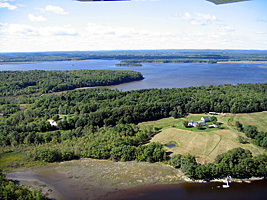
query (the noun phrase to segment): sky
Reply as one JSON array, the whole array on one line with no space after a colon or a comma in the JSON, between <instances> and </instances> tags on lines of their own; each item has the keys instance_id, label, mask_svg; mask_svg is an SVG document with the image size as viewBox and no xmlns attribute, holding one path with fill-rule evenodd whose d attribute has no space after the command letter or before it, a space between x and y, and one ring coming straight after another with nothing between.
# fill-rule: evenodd
<instances>
[{"instance_id":1,"label":"sky","mask_svg":"<svg viewBox=\"0 0 267 200\"><path fill-rule=\"evenodd\" d=\"M246 49L267 50L267 0L256 0L219 5L214 4L205 0L134 0L126 2L81 2L72 0L0 0L0 52L31 52L54 51L75 51L108 50L151 49Z\"/></svg>"}]
</instances>

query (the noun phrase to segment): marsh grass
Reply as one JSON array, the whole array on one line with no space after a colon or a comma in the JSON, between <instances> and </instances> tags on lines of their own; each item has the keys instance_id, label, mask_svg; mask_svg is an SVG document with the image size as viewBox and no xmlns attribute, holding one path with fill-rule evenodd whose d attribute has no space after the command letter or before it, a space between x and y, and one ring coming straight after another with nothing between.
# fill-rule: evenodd
<instances>
[{"instance_id":1,"label":"marsh grass","mask_svg":"<svg viewBox=\"0 0 267 200\"><path fill-rule=\"evenodd\" d=\"M45 163L38 161L30 161L26 159L26 155L22 153L14 152L8 152L4 153L1 153L0 156L0 169L4 171L8 171L13 169L15 168L24 167L41 166L45 165Z\"/></svg>"}]
</instances>

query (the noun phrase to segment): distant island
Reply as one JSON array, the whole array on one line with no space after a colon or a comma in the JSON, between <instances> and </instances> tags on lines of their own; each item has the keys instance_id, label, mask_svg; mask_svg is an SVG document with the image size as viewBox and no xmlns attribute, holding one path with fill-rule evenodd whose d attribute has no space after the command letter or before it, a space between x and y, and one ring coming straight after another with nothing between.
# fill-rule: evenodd
<instances>
[{"instance_id":1,"label":"distant island","mask_svg":"<svg viewBox=\"0 0 267 200\"><path fill-rule=\"evenodd\" d=\"M119 66L134 67L140 67L143 65L137 61L129 60L131 61L125 60L123 61L122 61L114 66Z\"/></svg>"}]
</instances>

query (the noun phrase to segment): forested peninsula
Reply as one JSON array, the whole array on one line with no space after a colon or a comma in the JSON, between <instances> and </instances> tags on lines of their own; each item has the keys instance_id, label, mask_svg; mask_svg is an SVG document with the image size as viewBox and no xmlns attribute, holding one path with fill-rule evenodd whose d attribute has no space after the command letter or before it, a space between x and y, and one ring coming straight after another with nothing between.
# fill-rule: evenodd
<instances>
[{"instance_id":1,"label":"forested peninsula","mask_svg":"<svg viewBox=\"0 0 267 200\"><path fill-rule=\"evenodd\" d=\"M5 97L5 96L20 95L27 95L35 93L43 94L47 93L63 91L68 90L72 90L76 88L86 87L118 85L119 84L143 79L143 75L139 72L123 70L114 71L110 70L83 70L61 71L53 71L35 70L30 71L0 71L0 96Z\"/></svg>"}]
</instances>

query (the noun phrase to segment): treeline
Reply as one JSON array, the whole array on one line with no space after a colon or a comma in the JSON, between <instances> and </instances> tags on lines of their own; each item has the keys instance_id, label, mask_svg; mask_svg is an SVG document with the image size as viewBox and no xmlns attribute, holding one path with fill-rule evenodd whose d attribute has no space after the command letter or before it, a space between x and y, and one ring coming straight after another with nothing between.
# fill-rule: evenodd
<instances>
[{"instance_id":1,"label":"treeline","mask_svg":"<svg viewBox=\"0 0 267 200\"><path fill-rule=\"evenodd\" d=\"M26 95L36 93L40 93L42 94L52 92L57 92L67 90L71 90L77 88L84 87L99 86L103 86L114 85L132 81L141 80L143 79L143 75L139 72L123 70L114 71L110 70L83 70L61 71L52 71L35 70L31 71L0 71L0 96L5 97L5 96L20 95Z\"/></svg>"},{"instance_id":2,"label":"treeline","mask_svg":"<svg viewBox=\"0 0 267 200\"><path fill-rule=\"evenodd\" d=\"M115 66L120 66L135 67L141 67L142 65L142 64L138 62L140 61L131 60L124 60L119 63L115 64Z\"/></svg>"},{"instance_id":3,"label":"treeline","mask_svg":"<svg viewBox=\"0 0 267 200\"><path fill-rule=\"evenodd\" d=\"M2 171L0 171L0 199L3 200L26 199L24 200L44 200L48 199L44 196L40 190L38 191L34 189L32 190L25 186L16 184L12 181L7 180L5 176L2 173Z\"/></svg>"},{"instance_id":4,"label":"treeline","mask_svg":"<svg viewBox=\"0 0 267 200\"><path fill-rule=\"evenodd\" d=\"M175 89L153 89L132 91L122 92L114 90L103 89L87 90L82 90L55 96L41 98L34 104L34 109L40 108L43 110L48 109L51 114L71 115L72 114L79 115L78 124L88 124L93 126L114 125L120 123L136 123L144 121L153 120L171 116L176 117L182 116L185 113L206 113L210 111L229 113L238 113L257 112L267 110L267 93L266 95L267 84L241 84L236 86L230 85L226 85L203 87L195 87Z\"/></svg>"},{"instance_id":5,"label":"treeline","mask_svg":"<svg viewBox=\"0 0 267 200\"><path fill-rule=\"evenodd\" d=\"M224 61L267 61L267 51L263 50L262 51L252 50L120 50L118 51L100 51L70 52L47 52L25 53L0 53L0 63L17 62L25 62L48 61L66 61L77 60L100 59L109 59L126 60L130 59L139 60L144 60L148 59L153 60L161 60L169 61L174 59L181 60L192 60L189 62L200 61L205 61L205 62L209 60L213 62Z\"/></svg>"},{"instance_id":6,"label":"treeline","mask_svg":"<svg viewBox=\"0 0 267 200\"><path fill-rule=\"evenodd\" d=\"M245 126L238 121L235 123L235 127L236 127L238 131L243 132L244 132L247 137L253 139L253 142L258 146L260 146L266 148L267 146L267 132L260 131L260 133L258 130L256 126L250 125ZM246 141L247 140L243 140L245 144ZM240 139L242 139L241 137Z\"/></svg>"},{"instance_id":7,"label":"treeline","mask_svg":"<svg viewBox=\"0 0 267 200\"><path fill-rule=\"evenodd\" d=\"M217 156L214 163L210 163L205 165L197 164L194 156L189 155L185 156L181 155L176 155L172 156L170 162L168 163L176 168L180 168L187 176L193 179L199 179L210 180L216 178L221 178L225 177L230 176L234 178L249 178L253 176L260 177L267 177L267 155L262 155L255 157L253 157L251 152L247 150L240 148L235 148L223 154Z\"/></svg>"},{"instance_id":8,"label":"treeline","mask_svg":"<svg viewBox=\"0 0 267 200\"><path fill-rule=\"evenodd\" d=\"M94 127L87 126L77 134L79 130L63 132L49 135L43 134L44 138L38 138L35 134L31 136L31 142L35 144L35 147L28 151L27 157L32 160L38 160L46 162L51 162L69 160L80 158L110 159L114 161L129 161L133 160L151 162L157 162L166 160L166 152L163 148L163 145L158 143L150 143L145 145L157 132L152 126L141 128L140 127L132 124L127 124L125 125L121 124L114 127L92 128ZM29 138L25 138L25 143L30 142Z\"/></svg>"},{"instance_id":9,"label":"treeline","mask_svg":"<svg viewBox=\"0 0 267 200\"><path fill-rule=\"evenodd\" d=\"M193 58L187 57L189 58L185 57L186 58L178 58L161 59L157 58L153 59L145 59L129 60L125 60L121 61L118 65L117 63L116 66L133 66L137 65L138 66L143 66L139 63L208 63L210 64L217 63L217 59L209 58L197 58L191 57Z\"/></svg>"}]
</instances>

